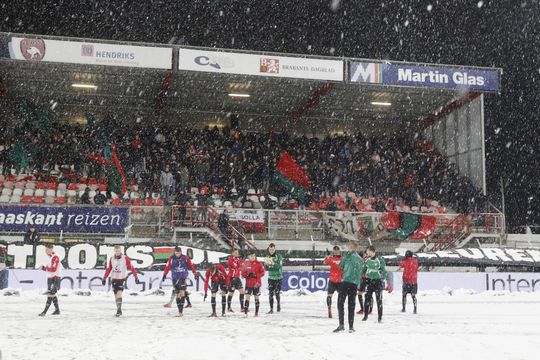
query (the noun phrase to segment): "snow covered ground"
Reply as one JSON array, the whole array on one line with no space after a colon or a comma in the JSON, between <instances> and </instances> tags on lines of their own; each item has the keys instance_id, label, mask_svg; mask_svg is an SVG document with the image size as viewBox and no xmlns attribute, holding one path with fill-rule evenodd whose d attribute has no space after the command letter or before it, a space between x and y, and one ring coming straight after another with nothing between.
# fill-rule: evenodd
<instances>
[{"instance_id":1,"label":"snow covered ground","mask_svg":"<svg viewBox=\"0 0 540 360\"><path fill-rule=\"evenodd\" d=\"M174 310L161 307L169 295L124 296L124 317L115 319L113 294L94 293L90 296L80 296L65 291L60 299L61 316L40 318L36 315L42 310L46 298L37 291L27 291L18 296L0 296L0 347L2 360L49 359L216 359L342 359L374 356L378 359L505 359L537 359L540 336L540 293L514 293L492 292L477 294L466 291L443 292L433 291L419 295L419 315L400 313L400 292L384 296L385 313L382 324L378 324L374 315L365 323L357 315L355 325L357 333L331 333L337 325L337 309L333 320L326 318L325 293L299 295L297 291L283 295L283 310L281 314L265 315L268 308L266 296L262 297L261 316L257 318L236 313L224 318L208 318L211 303L203 301L201 294L192 294L194 307L186 310L184 318L176 318ZM234 309L238 310L238 297L234 297Z\"/></svg>"}]
</instances>

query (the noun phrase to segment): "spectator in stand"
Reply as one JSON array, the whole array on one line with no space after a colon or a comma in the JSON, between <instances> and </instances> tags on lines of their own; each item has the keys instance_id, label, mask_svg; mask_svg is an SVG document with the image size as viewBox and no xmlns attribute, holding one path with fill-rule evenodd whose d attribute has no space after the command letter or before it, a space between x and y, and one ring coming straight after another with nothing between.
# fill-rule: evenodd
<instances>
[{"instance_id":1,"label":"spectator in stand","mask_svg":"<svg viewBox=\"0 0 540 360\"><path fill-rule=\"evenodd\" d=\"M227 241L230 241L230 235L231 237L229 222L229 217L226 209L219 215L218 220L218 227L223 236L225 237Z\"/></svg>"},{"instance_id":2,"label":"spectator in stand","mask_svg":"<svg viewBox=\"0 0 540 360\"><path fill-rule=\"evenodd\" d=\"M169 204L169 198L174 192L174 179L173 175L170 170L170 166L166 165L164 169L161 173L160 178L161 192L161 196L165 204Z\"/></svg>"},{"instance_id":3,"label":"spectator in stand","mask_svg":"<svg viewBox=\"0 0 540 360\"><path fill-rule=\"evenodd\" d=\"M84 192L80 199L80 203L83 204L90 204L90 189L87 187L84 191Z\"/></svg>"},{"instance_id":4,"label":"spectator in stand","mask_svg":"<svg viewBox=\"0 0 540 360\"><path fill-rule=\"evenodd\" d=\"M179 220L180 224L184 224L187 212L187 208L189 205L190 198L183 190L178 192L175 198L174 204L178 206L180 206L177 211L178 211Z\"/></svg>"},{"instance_id":5,"label":"spectator in stand","mask_svg":"<svg viewBox=\"0 0 540 360\"><path fill-rule=\"evenodd\" d=\"M38 232L35 227L36 226L30 226L30 227L24 236L24 244L37 245L37 244L40 240L40 236Z\"/></svg>"}]
</instances>

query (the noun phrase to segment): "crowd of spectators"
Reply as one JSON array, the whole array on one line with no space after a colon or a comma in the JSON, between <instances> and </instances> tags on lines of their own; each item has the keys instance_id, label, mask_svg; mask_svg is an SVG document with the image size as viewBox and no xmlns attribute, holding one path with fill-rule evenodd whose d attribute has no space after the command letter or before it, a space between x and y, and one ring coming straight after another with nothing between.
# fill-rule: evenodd
<instances>
[{"instance_id":1,"label":"crowd of spectators","mask_svg":"<svg viewBox=\"0 0 540 360\"><path fill-rule=\"evenodd\" d=\"M183 194L193 187L204 188L210 193L218 191L226 196L235 188L237 194L247 194L248 189L256 189L257 193L287 196L273 185L272 176L282 151L287 151L311 178L310 194L302 201L306 207L314 200L343 191L352 191L359 196L392 199L414 205L421 199L434 199L446 206L462 213L482 210L486 201L467 178L460 175L452 164L423 140L392 135L371 137L358 134L317 137L298 136L288 133L245 133L227 128L185 129L178 126L141 126L137 128L120 126L111 118L92 127L86 126L58 125L50 134L35 128L23 128L1 141L0 162L4 174L14 171L28 173L74 172L82 176L98 178L107 177L103 166L84 155L90 153L101 154L105 143L116 143L118 150L118 156L128 179L138 181L140 191L148 195L153 192L161 192L166 199L182 199ZM27 156L24 166L15 163L10 153L17 146L22 146Z\"/></svg>"}]
</instances>

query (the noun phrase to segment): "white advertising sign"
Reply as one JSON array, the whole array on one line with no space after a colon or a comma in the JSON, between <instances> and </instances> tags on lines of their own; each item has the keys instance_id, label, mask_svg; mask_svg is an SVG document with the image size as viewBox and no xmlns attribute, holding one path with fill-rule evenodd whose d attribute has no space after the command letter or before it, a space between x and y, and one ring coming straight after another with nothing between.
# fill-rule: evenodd
<instances>
[{"instance_id":1,"label":"white advertising sign","mask_svg":"<svg viewBox=\"0 0 540 360\"><path fill-rule=\"evenodd\" d=\"M163 69L170 69L172 65L172 48L128 45L85 42L66 41L36 38L26 38L12 37L9 46L10 58L13 59L40 62L41 61L110 66L133 67Z\"/></svg>"},{"instance_id":2,"label":"white advertising sign","mask_svg":"<svg viewBox=\"0 0 540 360\"><path fill-rule=\"evenodd\" d=\"M111 291L110 279L103 287L102 281L105 270L62 270L61 289L70 290L88 289L94 291ZM8 287L21 290L46 289L47 285L46 273L40 270L10 269L8 272ZM137 285L133 276L129 275L127 281L127 288L133 291L142 291L155 290L161 286L164 291L170 291L173 285L169 274L165 281L161 282L163 271L145 271L138 275L140 281ZM204 291L204 281L205 271L199 271L197 280L190 272L186 283L189 291ZM267 286L267 273L262 280L261 290L266 290Z\"/></svg>"},{"instance_id":3,"label":"white advertising sign","mask_svg":"<svg viewBox=\"0 0 540 360\"><path fill-rule=\"evenodd\" d=\"M344 65L342 60L331 60L271 55L251 54L190 49L180 49L179 54L179 69L184 70L233 74L252 75L272 77L282 77L306 79L323 80L343 81L343 73Z\"/></svg>"}]
</instances>

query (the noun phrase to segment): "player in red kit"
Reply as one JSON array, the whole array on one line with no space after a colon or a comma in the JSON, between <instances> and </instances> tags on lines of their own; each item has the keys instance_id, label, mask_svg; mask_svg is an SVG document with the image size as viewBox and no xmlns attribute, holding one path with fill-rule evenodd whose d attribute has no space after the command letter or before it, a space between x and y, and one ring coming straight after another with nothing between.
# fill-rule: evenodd
<instances>
[{"instance_id":1,"label":"player in red kit","mask_svg":"<svg viewBox=\"0 0 540 360\"><path fill-rule=\"evenodd\" d=\"M131 262L130 258L122 253L122 249L120 245L114 245L114 255L110 260L102 281L103 286L106 284L106 280L110 274L112 287L115 295L115 299L117 310L115 317L118 317L122 315L122 296L124 288L124 285L128 275L128 269L132 274L138 283L137 273Z\"/></svg>"},{"instance_id":2,"label":"player in red kit","mask_svg":"<svg viewBox=\"0 0 540 360\"><path fill-rule=\"evenodd\" d=\"M227 299L227 307L229 312L233 312L231 305L235 290L239 290L239 298L241 311L243 312L245 291L242 283L241 276L241 267L244 261L240 256L238 249L234 249L231 255L228 259L227 268L228 266L229 289L229 293Z\"/></svg>"},{"instance_id":3,"label":"player in red kit","mask_svg":"<svg viewBox=\"0 0 540 360\"><path fill-rule=\"evenodd\" d=\"M416 296L418 288L417 282L418 270L419 266L418 261L413 255L412 251L407 250L405 254L405 258L400 263L399 267L403 269L403 274L402 281L403 279L402 296L402 308L401 312L405 312L406 308L407 294L411 294L413 302L414 308L414 314L417 314L417 301Z\"/></svg>"},{"instance_id":4,"label":"player in red kit","mask_svg":"<svg viewBox=\"0 0 540 360\"><path fill-rule=\"evenodd\" d=\"M52 244L48 244L45 246L45 250L48 257L47 265L40 267L43 271L47 272L47 299L45 308L42 313L39 314L39 316L45 316L52 302L54 304L55 310L51 315L59 315L60 313L58 302L58 299L56 295L57 291L60 289L61 271L61 265L59 257L54 253Z\"/></svg>"},{"instance_id":5,"label":"player in red kit","mask_svg":"<svg viewBox=\"0 0 540 360\"><path fill-rule=\"evenodd\" d=\"M263 264L257 260L255 250L250 250L248 254L248 259L243 263L241 272L242 276L246 279L246 298L244 306L244 311L247 317L249 309L249 303L252 294L255 298L255 316L258 316L259 307L260 305L259 301L261 282L262 278L265 274L265 270Z\"/></svg>"},{"instance_id":6,"label":"player in red kit","mask_svg":"<svg viewBox=\"0 0 540 360\"><path fill-rule=\"evenodd\" d=\"M332 256L327 256L324 261L324 264L330 265L330 271L328 284L327 291L327 297L328 317L332 319L332 312L331 308L332 304L332 297L334 292L339 291L339 286L341 282L341 277L343 273L339 266L342 258L341 253L339 246L334 246Z\"/></svg>"},{"instance_id":7,"label":"player in red kit","mask_svg":"<svg viewBox=\"0 0 540 360\"><path fill-rule=\"evenodd\" d=\"M226 298L227 292L229 288L229 283L227 274L225 269L223 265L219 264L212 264L206 271L205 277L204 288L205 295L204 298L206 300L210 281L211 279L211 284L210 288L211 292L211 297L212 313L209 317L217 317L216 310L216 296L219 289L221 292L222 316L225 316L226 306Z\"/></svg>"}]
</instances>

